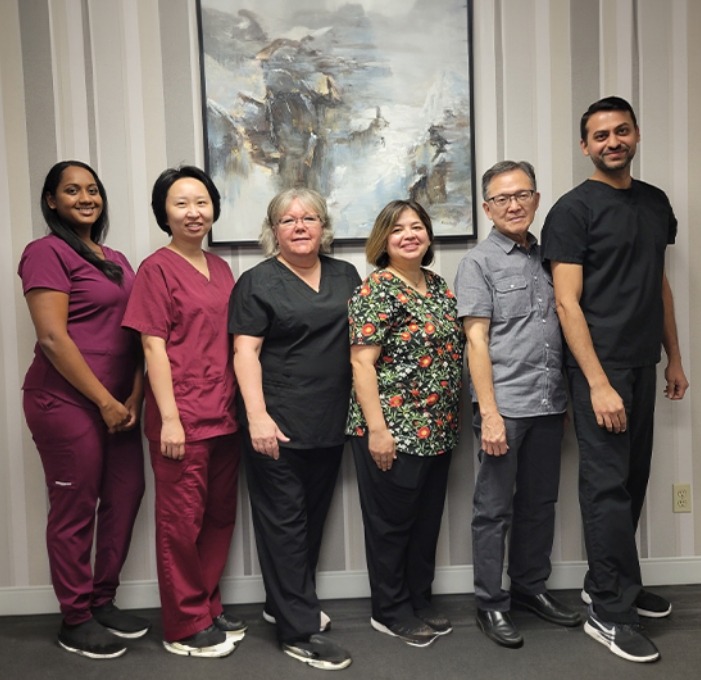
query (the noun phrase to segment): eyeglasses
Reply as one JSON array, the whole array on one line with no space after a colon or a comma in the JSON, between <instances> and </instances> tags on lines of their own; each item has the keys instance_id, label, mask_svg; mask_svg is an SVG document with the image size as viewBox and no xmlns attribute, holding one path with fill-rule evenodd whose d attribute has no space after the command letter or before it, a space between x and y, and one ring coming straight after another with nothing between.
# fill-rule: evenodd
<instances>
[{"instance_id":1,"label":"eyeglasses","mask_svg":"<svg viewBox=\"0 0 701 680\"><path fill-rule=\"evenodd\" d=\"M317 226L321 223L321 219L317 216L308 216L310 215L299 218L292 217L290 216L284 217L277 222L278 226L285 228L292 228L298 223L300 223L307 227L313 227Z\"/></svg>"},{"instance_id":2,"label":"eyeglasses","mask_svg":"<svg viewBox=\"0 0 701 680\"><path fill-rule=\"evenodd\" d=\"M517 204L522 206L528 204L532 199L535 193L535 190L523 190L513 194L505 194L499 195L486 199L488 203L491 201L496 208L504 208L510 205L511 201L516 200Z\"/></svg>"}]
</instances>

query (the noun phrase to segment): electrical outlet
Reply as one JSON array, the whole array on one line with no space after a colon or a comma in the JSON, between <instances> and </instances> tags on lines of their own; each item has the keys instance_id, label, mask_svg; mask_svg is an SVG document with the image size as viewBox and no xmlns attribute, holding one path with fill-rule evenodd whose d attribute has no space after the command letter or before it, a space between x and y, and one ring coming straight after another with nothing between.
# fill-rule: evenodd
<instances>
[{"instance_id":1,"label":"electrical outlet","mask_svg":"<svg viewBox=\"0 0 701 680\"><path fill-rule=\"evenodd\" d=\"M691 513L691 488L690 484L682 483L673 484L673 513Z\"/></svg>"}]
</instances>

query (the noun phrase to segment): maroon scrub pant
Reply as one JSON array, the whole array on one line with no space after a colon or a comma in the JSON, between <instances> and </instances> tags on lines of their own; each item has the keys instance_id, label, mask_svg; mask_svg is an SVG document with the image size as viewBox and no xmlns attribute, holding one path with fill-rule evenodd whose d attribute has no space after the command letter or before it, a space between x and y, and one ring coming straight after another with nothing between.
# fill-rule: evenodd
<instances>
[{"instance_id":1,"label":"maroon scrub pant","mask_svg":"<svg viewBox=\"0 0 701 680\"><path fill-rule=\"evenodd\" d=\"M40 391L26 390L23 402L26 420L42 460L50 504L46 536L52 582L65 622L72 625L90 620L90 607L98 607L114 599L119 582L119 575L127 555L134 523L144 491L143 453L139 428L124 433L110 434L98 411L89 410ZM95 548L94 569L91 564L93 543Z\"/></svg>"},{"instance_id":2,"label":"maroon scrub pant","mask_svg":"<svg viewBox=\"0 0 701 680\"><path fill-rule=\"evenodd\" d=\"M235 524L240 450L238 433L186 443L184 460L165 458L160 451L160 442L148 442L155 479L156 503L156 554L164 637L168 641L176 641L190 636L212 625L212 620L223 612L219 587L219 582L225 567Z\"/></svg>"}]
</instances>

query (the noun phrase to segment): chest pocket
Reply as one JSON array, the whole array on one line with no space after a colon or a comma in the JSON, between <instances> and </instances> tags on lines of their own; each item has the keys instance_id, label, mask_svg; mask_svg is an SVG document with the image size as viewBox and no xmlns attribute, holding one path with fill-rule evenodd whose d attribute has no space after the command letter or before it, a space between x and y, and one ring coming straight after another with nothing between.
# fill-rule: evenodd
<instances>
[{"instance_id":1,"label":"chest pocket","mask_svg":"<svg viewBox=\"0 0 701 680\"><path fill-rule=\"evenodd\" d=\"M525 277L521 276L508 276L495 281L496 299L498 310L502 318L512 318L525 316L529 313L531 305L530 295L527 285L527 281Z\"/></svg>"}]
</instances>

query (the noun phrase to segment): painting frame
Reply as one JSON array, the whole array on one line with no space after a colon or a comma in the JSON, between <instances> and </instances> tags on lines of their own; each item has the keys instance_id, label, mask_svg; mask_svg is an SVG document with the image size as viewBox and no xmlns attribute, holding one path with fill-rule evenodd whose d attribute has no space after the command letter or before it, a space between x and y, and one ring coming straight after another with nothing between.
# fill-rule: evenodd
<instances>
[{"instance_id":1,"label":"painting frame","mask_svg":"<svg viewBox=\"0 0 701 680\"><path fill-rule=\"evenodd\" d=\"M464 11L464 25L450 45L452 61L441 60L442 78L434 78L430 113L426 101L414 107L414 115L395 115L405 107L406 73L403 81L390 66L408 55L396 40L396 55L383 42L381 49L369 44L379 54L378 65L369 59L357 69L365 79L360 89L353 68L343 72L346 63L365 53L353 54L353 35L348 47L339 39L351 35L356 23L368 33L373 21L382 24L378 14L369 10L376 0L357 0L351 5L340 2L333 17L328 9L308 10L315 0L307 0L301 22L284 33L266 33L262 26L275 24L270 14L258 15L249 8L276 5L274 0L196 0L199 47L205 167L222 194L222 214L209 233L209 246L256 247L267 203L280 189L305 185L318 190L327 200L335 232L334 244L363 245L378 211L388 200L378 203L381 191L364 193L362 187L398 188L385 199L417 199L433 218L434 241L462 243L477 239L477 217L473 79L473 0L442 0L446 14ZM318 111L304 101L305 96L327 117L317 131L305 121L276 119L275 107L313 115L311 120L318 121ZM338 181L342 153L347 163L359 166L349 175L361 189L344 196L345 181ZM356 93L374 90L375 115L358 116L356 111L369 103L351 99L354 86ZM305 77L288 78L301 93L277 81L291 63L300 71L307 66ZM253 74L254 86L230 85L230 73ZM239 29L242 37L227 44L219 30L226 24L229 37ZM348 8L366 13L349 21L341 14ZM294 13L288 3L278 2L281 12ZM283 69L277 68L274 59L287 60ZM317 145L309 157L309 138ZM288 139L281 134L287 121ZM324 26L313 25L323 15ZM326 148L318 142L326 134ZM315 82L310 96L308 82ZM379 171L385 175L365 177ZM415 2L411 12L423 3Z\"/></svg>"}]
</instances>

